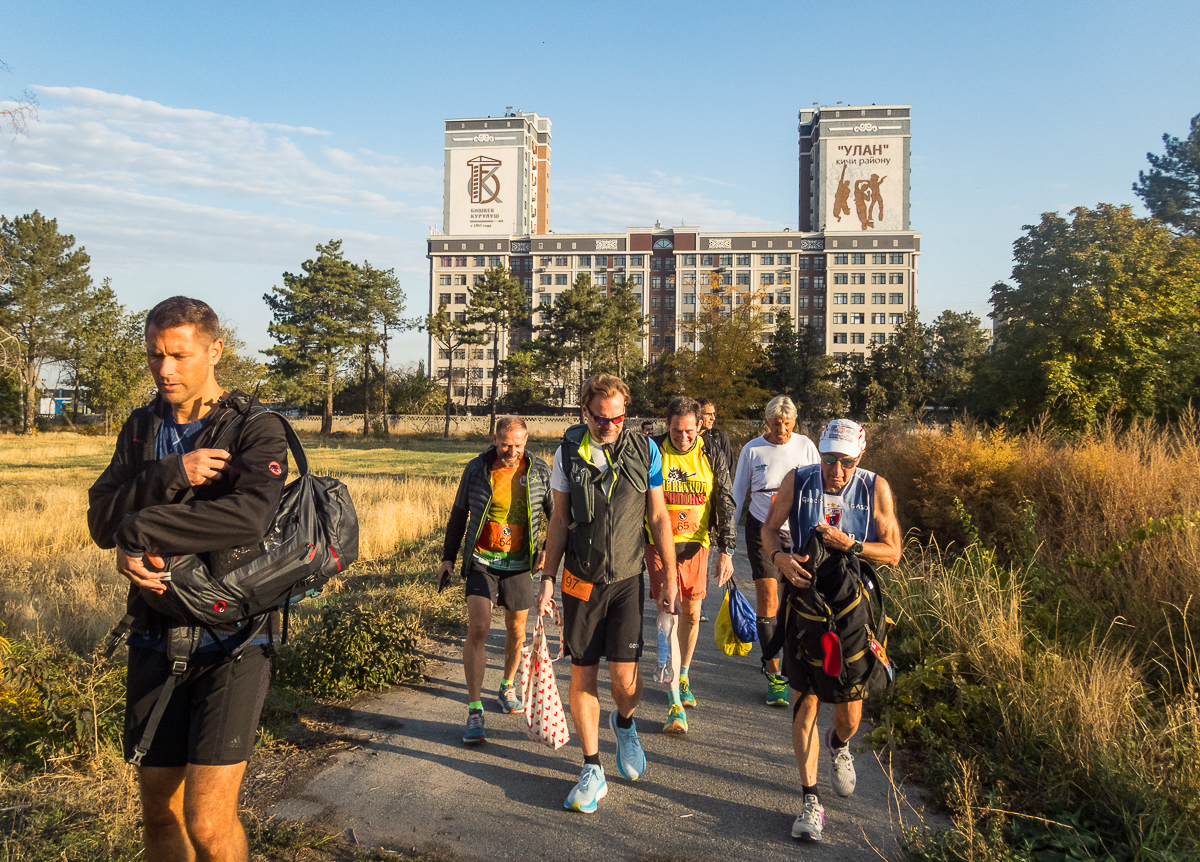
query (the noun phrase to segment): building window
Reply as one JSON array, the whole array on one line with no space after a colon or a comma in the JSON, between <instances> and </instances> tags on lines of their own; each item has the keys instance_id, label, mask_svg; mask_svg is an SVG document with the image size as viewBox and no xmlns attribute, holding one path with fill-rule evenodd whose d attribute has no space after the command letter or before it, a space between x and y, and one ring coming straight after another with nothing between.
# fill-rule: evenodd
<instances>
[{"instance_id":1,"label":"building window","mask_svg":"<svg viewBox=\"0 0 1200 862\"><path fill-rule=\"evenodd\" d=\"M664 267L666 271L671 272L675 271L675 257L666 258Z\"/></svg>"},{"instance_id":2,"label":"building window","mask_svg":"<svg viewBox=\"0 0 1200 862\"><path fill-rule=\"evenodd\" d=\"M736 283L739 285L750 285L750 272L739 272L736 276Z\"/></svg>"},{"instance_id":3,"label":"building window","mask_svg":"<svg viewBox=\"0 0 1200 862\"><path fill-rule=\"evenodd\" d=\"M789 253L778 254L777 259L778 265L783 266L791 266L791 259L792 255Z\"/></svg>"},{"instance_id":4,"label":"building window","mask_svg":"<svg viewBox=\"0 0 1200 862\"><path fill-rule=\"evenodd\" d=\"M658 257L651 257L651 270L655 272L661 271L662 267L662 258Z\"/></svg>"},{"instance_id":5,"label":"building window","mask_svg":"<svg viewBox=\"0 0 1200 862\"><path fill-rule=\"evenodd\" d=\"M439 276L439 285L449 285L452 283L450 274L443 274Z\"/></svg>"},{"instance_id":6,"label":"building window","mask_svg":"<svg viewBox=\"0 0 1200 862\"><path fill-rule=\"evenodd\" d=\"M613 263L614 267L619 268L624 268L626 264L625 263L625 255L614 255L613 258Z\"/></svg>"},{"instance_id":7,"label":"building window","mask_svg":"<svg viewBox=\"0 0 1200 862\"><path fill-rule=\"evenodd\" d=\"M904 321L904 313L890 313L888 316L888 323L894 325L901 325Z\"/></svg>"},{"instance_id":8,"label":"building window","mask_svg":"<svg viewBox=\"0 0 1200 862\"><path fill-rule=\"evenodd\" d=\"M696 303L696 297L695 293L685 293L683 296L683 305L690 305L694 306Z\"/></svg>"},{"instance_id":9,"label":"building window","mask_svg":"<svg viewBox=\"0 0 1200 862\"><path fill-rule=\"evenodd\" d=\"M835 293L833 295L833 305L841 305L848 304L848 293Z\"/></svg>"},{"instance_id":10,"label":"building window","mask_svg":"<svg viewBox=\"0 0 1200 862\"><path fill-rule=\"evenodd\" d=\"M817 295L812 297L813 308L825 308L825 297L822 295Z\"/></svg>"},{"instance_id":11,"label":"building window","mask_svg":"<svg viewBox=\"0 0 1200 862\"><path fill-rule=\"evenodd\" d=\"M544 324L550 322L550 317L549 313L545 312L539 312L539 322Z\"/></svg>"},{"instance_id":12,"label":"building window","mask_svg":"<svg viewBox=\"0 0 1200 862\"><path fill-rule=\"evenodd\" d=\"M608 255L595 255L595 261L594 265L597 267L607 267L608 263Z\"/></svg>"},{"instance_id":13,"label":"building window","mask_svg":"<svg viewBox=\"0 0 1200 862\"><path fill-rule=\"evenodd\" d=\"M791 294L786 292L782 292L777 295L777 300L778 304L785 305L790 305L791 301Z\"/></svg>"},{"instance_id":14,"label":"building window","mask_svg":"<svg viewBox=\"0 0 1200 862\"><path fill-rule=\"evenodd\" d=\"M790 272L783 272L778 274L778 283L781 285L790 285L791 281L791 276Z\"/></svg>"},{"instance_id":15,"label":"building window","mask_svg":"<svg viewBox=\"0 0 1200 862\"><path fill-rule=\"evenodd\" d=\"M682 280L683 284L688 285L694 285L696 282L696 272L686 272L682 274Z\"/></svg>"},{"instance_id":16,"label":"building window","mask_svg":"<svg viewBox=\"0 0 1200 862\"><path fill-rule=\"evenodd\" d=\"M732 273L727 271L720 273L720 284L725 285L732 285Z\"/></svg>"},{"instance_id":17,"label":"building window","mask_svg":"<svg viewBox=\"0 0 1200 862\"><path fill-rule=\"evenodd\" d=\"M475 287L483 284L485 280L485 276L482 274L474 274L472 283Z\"/></svg>"},{"instance_id":18,"label":"building window","mask_svg":"<svg viewBox=\"0 0 1200 862\"><path fill-rule=\"evenodd\" d=\"M814 260L813 267L815 271L824 271L826 267L826 263L824 257L815 257Z\"/></svg>"},{"instance_id":19,"label":"building window","mask_svg":"<svg viewBox=\"0 0 1200 862\"><path fill-rule=\"evenodd\" d=\"M850 324L861 325L865 324L865 315L862 313L852 313L850 316Z\"/></svg>"},{"instance_id":20,"label":"building window","mask_svg":"<svg viewBox=\"0 0 1200 862\"><path fill-rule=\"evenodd\" d=\"M440 257L440 265L443 267L448 267L452 266L452 257Z\"/></svg>"},{"instance_id":21,"label":"building window","mask_svg":"<svg viewBox=\"0 0 1200 862\"><path fill-rule=\"evenodd\" d=\"M831 316L831 321L833 325L846 325L848 315L845 313L833 313Z\"/></svg>"},{"instance_id":22,"label":"building window","mask_svg":"<svg viewBox=\"0 0 1200 862\"><path fill-rule=\"evenodd\" d=\"M467 284L466 275L454 275L454 285L459 286L464 286Z\"/></svg>"},{"instance_id":23,"label":"building window","mask_svg":"<svg viewBox=\"0 0 1200 862\"><path fill-rule=\"evenodd\" d=\"M796 265L799 270L809 270L809 263L810 257L801 255L797 257Z\"/></svg>"},{"instance_id":24,"label":"building window","mask_svg":"<svg viewBox=\"0 0 1200 862\"><path fill-rule=\"evenodd\" d=\"M549 307L551 304L551 293L539 293L539 305L545 307Z\"/></svg>"},{"instance_id":25,"label":"building window","mask_svg":"<svg viewBox=\"0 0 1200 862\"><path fill-rule=\"evenodd\" d=\"M808 315L798 315L796 319L798 326L808 326L810 320Z\"/></svg>"},{"instance_id":26,"label":"building window","mask_svg":"<svg viewBox=\"0 0 1200 862\"><path fill-rule=\"evenodd\" d=\"M809 284L809 277L804 276L797 278L797 286L799 290L803 291L808 290Z\"/></svg>"},{"instance_id":27,"label":"building window","mask_svg":"<svg viewBox=\"0 0 1200 862\"><path fill-rule=\"evenodd\" d=\"M689 322L694 321L695 317L694 312L683 312L682 318L685 322Z\"/></svg>"},{"instance_id":28,"label":"building window","mask_svg":"<svg viewBox=\"0 0 1200 862\"><path fill-rule=\"evenodd\" d=\"M488 261L487 265L490 267L498 267L503 265L501 256L488 256ZM531 263L531 259L525 259L526 268L530 267L527 265ZM520 267L520 259L516 262Z\"/></svg>"},{"instance_id":29,"label":"building window","mask_svg":"<svg viewBox=\"0 0 1200 862\"><path fill-rule=\"evenodd\" d=\"M650 307L653 309L659 309L661 306L661 299L659 295L652 295L650 301Z\"/></svg>"},{"instance_id":30,"label":"building window","mask_svg":"<svg viewBox=\"0 0 1200 862\"><path fill-rule=\"evenodd\" d=\"M737 257L737 266L751 266L751 255L747 254L738 254Z\"/></svg>"},{"instance_id":31,"label":"building window","mask_svg":"<svg viewBox=\"0 0 1200 862\"><path fill-rule=\"evenodd\" d=\"M848 264L848 253L835 253L833 256L833 265L844 265Z\"/></svg>"},{"instance_id":32,"label":"building window","mask_svg":"<svg viewBox=\"0 0 1200 862\"><path fill-rule=\"evenodd\" d=\"M903 265L905 262L905 253L890 253L890 264L895 265Z\"/></svg>"},{"instance_id":33,"label":"building window","mask_svg":"<svg viewBox=\"0 0 1200 862\"><path fill-rule=\"evenodd\" d=\"M862 252L858 252L856 253L851 253L851 264L858 265L866 264L866 254Z\"/></svg>"},{"instance_id":34,"label":"building window","mask_svg":"<svg viewBox=\"0 0 1200 862\"><path fill-rule=\"evenodd\" d=\"M889 293L889 304L904 304L904 293Z\"/></svg>"},{"instance_id":35,"label":"building window","mask_svg":"<svg viewBox=\"0 0 1200 862\"><path fill-rule=\"evenodd\" d=\"M851 284L866 284L865 273L857 272L855 273L851 273Z\"/></svg>"},{"instance_id":36,"label":"building window","mask_svg":"<svg viewBox=\"0 0 1200 862\"><path fill-rule=\"evenodd\" d=\"M850 342L854 344L865 344L865 333L859 332L851 332L850 335Z\"/></svg>"},{"instance_id":37,"label":"building window","mask_svg":"<svg viewBox=\"0 0 1200 862\"><path fill-rule=\"evenodd\" d=\"M774 313L765 313L763 316L764 322L768 325L774 325Z\"/></svg>"},{"instance_id":38,"label":"building window","mask_svg":"<svg viewBox=\"0 0 1200 862\"><path fill-rule=\"evenodd\" d=\"M848 274L844 272L838 272L833 275L833 280L834 284L848 284Z\"/></svg>"},{"instance_id":39,"label":"building window","mask_svg":"<svg viewBox=\"0 0 1200 862\"><path fill-rule=\"evenodd\" d=\"M465 322L466 318L465 312L454 312L454 320L460 322Z\"/></svg>"},{"instance_id":40,"label":"building window","mask_svg":"<svg viewBox=\"0 0 1200 862\"><path fill-rule=\"evenodd\" d=\"M548 273L544 273L539 275L539 285L548 285L552 284L552 275Z\"/></svg>"},{"instance_id":41,"label":"building window","mask_svg":"<svg viewBox=\"0 0 1200 862\"><path fill-rule=\"evenodd\" d=\"M872 293L872 304L886 304L886 293Z\"/></svg>"},{"instance_id":42,"label":"building window","mask_svg":"<svg viewBox=\"0 0 1200 862\"><path fill-rule=\"evenodd\" d=\"M651 334L650 337L650 344L652 347L656 347L660 346L661 340L660 336L657 334Z\"/></svg>"},{"instance_id":43,"label":"building window","mask_svg":"<svg viewBox=\"0 0 1200 862\"><path fill-rule=\"evenodd\" d=\"M650 320L650 326L653 328L659 328L660 324L660 315L651 315Z\"/></svg>"},{"instance_id":44,"label":"building window","mask_svg":"<svg viewBox=\"0 0 1200 862\"><path fill-rule=\"evenodd\" d=\"M644 255L630 255L630 265L635 267L639 267L644 266Z\"/></svg>"},{"instance_id":45,"label":"building window","mask_svg":"<svg viewBox=\"0 0 1200 862\"><path fill-rule=\"evenodd\" d=\"M700 265L705 267L709 267L713 266L713 262L714 256L710 254L705 255L700 255Z\"/></svg>"},{"instance_id":46,"label":"building window","mask_svg":"<svg viewBox=\"0 0 1200 862\"><path fill-rule=\"evenodd\" d=\"M719 256L719 266L733 266L733 256L730 254L723 254Z\"/></svg>"},{"instance_id":47,"label":"building window","mask_svg":"<svg viewBox=\"0 0 1200 862\"><path fill-rule=\"evenodd\" d=\"M890 274L889 283L894 284L904 284L904 272L894 272Z\"/></svg>"},{"instance_id":48,"label":"building window","mask_svg":"<svg viewBox=\"0 0 1200 862\"><path fill-rule=\"evenodd\" d=\"M554 266L568 266L568 256L554 256Z\"/></svg>"},{"instance_id":49,"label":"building window","mask_svg":"<svg viewBox=\"0 0 1200 862\"><path fill-rule=\"evenodd\" d=\"M452 295L449 293L439 293L439 304L450 304L452 300Z\"/></svg>"},{"instance_id":50,"label":"building window","mask_svg":"<svg viewBox=\"0 0 1200 862\"><path fill-rule=\"evenodd\" d=\"M797 307L801 309L806 309L809 305L809 297L806 295L799 295L797 298Z\"/></svg>"},{"instance_id":51,"label":"building window","mask_svg":"<svg viewBox=\"0 0 1200 862\"><path fill-rule=\"evenodd\" d=\"M554 276L556 286L557 285L566 285L569 283L568 279L568 275L564 273L559 273Z\"/></svg>"},{"instance_id":52,"label":"building window","mask_svg":"<svg viewBox=\"0 0 1200 862\"><path fill-rule=\"evenodd\" d=\"M456 293L454 301L457 304L465 304L469 301L466 293Z\"/></svg>"},{"instance_id":53,"label":"building window","mask_svg":"<svg viewBox=\"0 0 1200 862\"><path fill-rule=\"evenodd\" d=\"M594 279L595 284L600 287L607 287L608 281L608 272L600 272L595 274Z\"/></svg>"},{"instance_id":54,"label":"building window","mask_svg":"<svg viewBox=\"0 0 1200 862\"><path fill-rule=\"evenodd\" d=\"M760 257L760 261L761 265L766 266L775 266L774 254L762 254Z\"/></svg>"},{"instance_id":55,"label":"building window","mask_svg":"<svg viewBox=\"0 0 1200 862\"><path fill-rule=\"evenodd\" d=\"M886 273L880 272L873 272L871 276L871 284L887 284Z\"/></svg>"},{"instance_id":56,"label":"building window","mask_svg":"<svg viewBox=\"0 0 1200 862\"><path fill-rule=\"evenodd\" d=\"M843 344L847 343L847 333L843 332L834 332L832 338L832 342L836 344Z\"/></svg>"},{"instance_id":57,"label":"building window","mask_svg":"<svg viewBox=\"0 0 1200 862\"><path fill-rule=\"evenodd\" d=\"M865 304L865 293L852 293L850 298L851 304Z\"/></svg>"},{"instance_id":58,"label":"building window","mask_svg":"<svg viewBox=\"0 0 1200 862\"><path fill-rule=\"evenodd\" d=\"M591 255L578 255L578 265L581 267L591 267Z\"/></svg>"},{"instance_id":59,"label":"building window","mask_svg":"<svg viewBox=\"0 0 1200 862\"><path fill-rule=\"evenodd\" d=\"M824 328L825 324L825 320L824 315L819 314L813 316L813 325L818 328Z\"/></svg>"},{"instance_id":60,"label":"building window","mask_svg":"<svg viewBox=\"0 0 1200 862\"><path fill-rule=\"evenodd\" d=\"M874 325L880 325L886 323L886 314L880 313L872 313L871 318L871 323Z\"/></svg>"},{"instance_id":61,"label":"building window","mask_svg":"<svg viewBox=\"0 0 1200 862\"><path fill-rule=\"evenodd\" d=\"M456 256L454 259L454 266L459 267L464 267L468 264L466 263L467 259L466 256Z\"/></svg>"},{"instance_id":62,"label":"building window","mask_svg":"<svg viewBox=\"0 0 1200 862\"><path fill-rule=\"evenodd\" d=\"M633 273L631 280L634 285L641 287L643 284L644 277L643 273Z\"/></svg>"},{"instance_id":63,"label":"building window","mask_svg":"<svg viewBox=\"0 0 1200 862\"><path fill-rule=\"evenodd\" d=\"M662 288L662 276L652 276L651 281L651 289L654 291L660 291Z\"/></svg>"},{"instance_id":64,"label":"building window","mask_svg":"<svg viewBox=\"0 0 1200 862\"><path fill-rule=\"evenodd\" d=\"M541 256L539 259L539 266L543 267L550 266L552 262L552 256Z\"/></svg>"},{"instance_id":65,"label":"building window","mask_svg":"<svg viewBox=\"0 0 1200 862\"><path fill-rule=\"evenodd\" d=\"M485 260L487 259L483 256L476 256L472 258L472 265L478 267L482 267L486 266Z\"/></svg>"},{"instance_id":66,"label":"building window","mask_svg":"<svg viewBox=\"0 0 1200 862\"><path fill-rule=\"evenodd\" d=\"M664 299L664 308L671 310L675 309L675 303L676 297L672 294L667 294Z\"/></svg>"},{"instance_id":67,"label":"building window","mask_svg":"<svg viewBox=\"0 0 1200 862\"><path fill-rule=\"evenodd\" d=\"M871 344L882 344L886 343L886 333L880 332L873 332L871 335Z\"/></svg>"},{"instance_id":68,"label":"building window","mask_svg":"<svg viewBox=\"0 0 1200 862\"><path fill-rule=\"evenodd\" d=\"M883 265L887 263L887 253L877 253L872 253L872 265Z\"/></svg>"},{"instance_id":69,"label":"building window","mask_svg":"<svg viewBox=\"0 0 1200 862\"><path fill-rule=\"evenodd\" d=\"M773 273L760 273L760 283L766 285L771 285L775 283L775 278Z\"/></svg>"}]
</instances>

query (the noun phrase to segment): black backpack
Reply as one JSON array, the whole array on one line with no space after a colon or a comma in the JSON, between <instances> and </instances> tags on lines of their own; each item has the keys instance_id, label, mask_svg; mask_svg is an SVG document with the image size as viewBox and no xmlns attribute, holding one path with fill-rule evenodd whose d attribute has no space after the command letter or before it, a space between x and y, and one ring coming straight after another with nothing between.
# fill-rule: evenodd
<instances>
[{"instance_id":1,"label":"black backpack","mask_svg":"<svg viewBox=\"0 0 1200 862\"><path fill-rule=\"evenodd\" d=\"M209 564L202 555L183 555L167 559L170 583L165 593L140 590L145 604L175 623L191 626L226 628L276 609L287 609L295 598L318 594L327 581L357 560L359 540L358 519L347 487L337 479L311 475L302 445L285 417L256 404L246 407L212 446L221 449L245 424L267 414L282 422L299 476L285 487L271 530L262 541L263 554L219 577L211 575Z\"/></svg>"},{"instance_id":2,"label":"black backpack","mask_svg":"<svg viewBox=\"0 0 1200 862\"><path fill-rule=\"evenodd\" d=\"M826 704L861 700L884 691L894 683L895 668L886 651L890 621L885 612L882 592L874 567L868 562L852 554L827 550L814 530L800 553L810 556L806 568L816 574L812 585L804 590L788 585L780 611L780 627L783 631L783 672L790 678L810 678L817 698Z\"/></svg>"}]
</instances>

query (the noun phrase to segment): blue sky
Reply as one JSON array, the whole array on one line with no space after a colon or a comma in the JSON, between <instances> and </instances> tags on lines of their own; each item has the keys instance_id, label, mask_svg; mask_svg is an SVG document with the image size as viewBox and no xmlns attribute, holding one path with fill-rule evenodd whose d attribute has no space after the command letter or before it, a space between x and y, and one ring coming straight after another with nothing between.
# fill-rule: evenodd
<instances>
[{"instance_id":1,"label":"blue sky","mask_svg":"<svg viewBox=\"0 0 1200 862\"><path fill-rule=\"evenodd\" d=\"M270 345L263 294L313 254L316 243L340 237L349 258L396 270L409 297L409 314L427 312L425 237L441 220L443 118L502 114L508 104L553 120L550 227L566 232L665 222L728 230L797 227L797 110L813 104L912 104L912 227L923 234L918 303L926 321L947 308L986 316L989 285L1010 275L1012 241L1042 213L1102 202L1137 203L1130 186L1165 132L1181 136L1200 107L1200 3L623 3L605 4L207 3L0 2L1 101L30 88L40 99L40 118L23 137L0 136L0 215L42 210L89 250L94 278L111 276L119 297L134 309L176 292L205 297L256 349ZM405 360L421 358L425 339L413 333L396 344Z\"/></svg>"}]
</instances>

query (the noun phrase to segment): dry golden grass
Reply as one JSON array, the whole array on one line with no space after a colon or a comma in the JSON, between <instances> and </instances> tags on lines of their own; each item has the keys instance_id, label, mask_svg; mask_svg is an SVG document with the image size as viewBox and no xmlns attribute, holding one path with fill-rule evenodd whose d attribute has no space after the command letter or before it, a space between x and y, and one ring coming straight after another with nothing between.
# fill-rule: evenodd
<instances>
[{"instance_id":1,"label":"dry golden grass","mask_svg":"<svg viewBox=\"0 0 1200 862\"><path fill-rule=\"evenodd\" d=\"M87 490L108 464L115 440L56 433L28 439L12 435L0 436L0 619L10 637L38 635L61 639L77 652L88 652L122 616L128 583L115 570L112 551L102 551L92 543L86 524ZM404 449L401 439L392 445L323 446L315 442L306 445L312 471L341 478L349 487L360 521L360 558L367 562L386 558L401 546L443 529L463 465L477 451L456 441L437 452L436 443L422 443L428 450Z\"/></svg>"}]
</instances>

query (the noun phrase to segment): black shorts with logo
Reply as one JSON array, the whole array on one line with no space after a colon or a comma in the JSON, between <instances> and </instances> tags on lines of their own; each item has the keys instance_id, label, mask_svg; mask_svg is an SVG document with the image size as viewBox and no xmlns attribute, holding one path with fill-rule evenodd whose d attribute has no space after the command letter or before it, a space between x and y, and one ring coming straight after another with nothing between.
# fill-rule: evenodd
<instances>
[{"instance_id":1,"label":"black shorts with logo","mask_svg":"<svg viewBox=\"0 0 1200 862\"><path fill-rule=\"evenodd\" d=\"M230 765L247 761L253 750L261 712L270 680L270 662L264 645L250 645L236 661L220 650L197 653L172 693L149 750L140 764L147 767L177 767L189 765ZM131 646L129 652L124 740L124 756L128 762L139 743L163 686L170 675L166 652Z\"/></svg>"},{"instance_id":2,"label":"black shorts with logo","mask_svg":"<svg viewBox=\"0 0 1200 862\"><path fill-rule=\"evenodd\" d=\"M482 563L477 560L473 560L466 580L465 593L468 597L474 595L483 597L508 611L525 611L532 607L535 597L534 581L529 570L517 572L495 569Z\"/></svg>"},{"instance_id":3,"label":"black shorts with logo","mask_svg":"<svg viewBox=\"0 0 1200 862\"><path fill-rule=\"evenodd\" d=\"M642 626L644 607L644 573L611 584L593 586L587 602L563 592L562 598L564 625L563 634L565 653L570 656L573 665L597 665L602 657L611 662L638 661L643 647Z\"/></svg>"}]
</instances>

